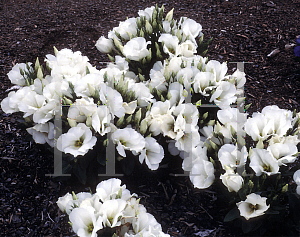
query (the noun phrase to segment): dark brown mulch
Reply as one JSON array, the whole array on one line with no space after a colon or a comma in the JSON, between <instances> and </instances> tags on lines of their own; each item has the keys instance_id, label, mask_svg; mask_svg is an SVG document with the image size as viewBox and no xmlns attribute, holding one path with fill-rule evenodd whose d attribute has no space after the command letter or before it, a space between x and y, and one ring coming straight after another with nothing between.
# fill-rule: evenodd
<instances>
[{"instance_id":1,"label":"dark brown mulch","mask_svg":"<svg viewBox=\"0 0 300 237\"><path fill-rule=\"evenodd\" d=\"M127 17L136 17L138 10L156 4L164 4L167 11L174 7L174 17L187 16L202 24L205 38L214 37L208 53L209 58L228 62L230 68L236 67L235 62L249 62L244 65L248 80L245 89L247 103L253 103L250 112L261 110L265 105L276 104L282 108L299 110L300 98L300 64L294 61L293 49L286 50L284 45L293 43L297 35L300 35L300 4L299 0L285 1L228 0L230 1L212 0L162 1L150 2L143 0L132 1L126 0L109 1L79 0L75 1L43 0L7 0L0 3L0 101L7 96L6 90L12 86L6 75L14 63L30 61L34 62L37 56L41 59L47 54L53 54L53 45L59 49L70 48L75 51L79 50L90 59L91 64L99 67L108 60L95 49L94 44L101 35L107 35L109 30ZM66 217L59 212L55 203L59 197L70 191L87 191L84 186L74 181L70 181L62 183L44 175L53 173L53 157L48 154L44 148L26 140L26 131L18 126L19 115L8 115L0 113L0 235L9 237L14 236L73 236ZM121 178L130 190L138 194L149 212L155 215L165 231L174 236L197 236L193 234L202 230L214 230L209 236L242 236L241 232L228 224L224 224L222 220L227 211L221 200L217 199L213 188L206 190L194 190L186 177L174 177L168 175L168 170L163 169L152 173L143 168L136 174ZM270 52L277 48L281 51L273 57L266 57Z\"/></svg>"}]
</instances>

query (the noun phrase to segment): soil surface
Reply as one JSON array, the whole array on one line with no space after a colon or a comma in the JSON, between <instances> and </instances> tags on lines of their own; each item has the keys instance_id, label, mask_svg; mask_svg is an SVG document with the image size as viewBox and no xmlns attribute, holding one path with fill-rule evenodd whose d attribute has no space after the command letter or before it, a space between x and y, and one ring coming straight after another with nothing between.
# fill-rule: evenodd
<instances>
[{"instance_id":1,"label":"soil surface","mask_svg":"<svg viewBox=\"0 0 300 237\"><path fill-rule=\"evenodd\" d=\"M37 56L42 60L46 54L53 54L53 45L58 49L69 48L89 57L90 63L98 68L102 67L109 60L94 47L96 41L102 35L107 36L108 31L128 17L137 17L137 12L156 3L160 6L164 4L166 12L174 8L174 19L184 16L194 19L202 25L205 39L214 38L207 54L209 58L227 62L230 69L236 68L236 62L244 62L247 81L245 88L246 103L252 103L249 112L260 111L264 106L275 104L282 108L300 110L300 63L294 60L293 48L286 49L285 45L294 43L297 35L300 35L300 0L285 1L277 0L270 1L244 0L211 0L161 1L151 2L143 0L117 0L113 1L101 0L25 0L7 0L0 2L0 101L8 95L7 91L12 85L6 75L15 63L34 62ZM45 148L26 139L27 131L18 125L17 119L22 115L6 115L1 110L0 117L0 236L75 236L68 224L68 218L58 210L56 203L58 198L68 192L89 191L86 187L73 180L62 183L44 174L53 174L53 156L46 152ZM120 177L130 191L138 194L149 212L153 214L162 225L164 231L173 236L208 236L242 236L241 231L222 221L228 210L225 204L216 195L214 186L206 190L193 189L188 177L175 177L169 175L170 170L162 168L153 173L142 166L137 172L129 176ZM271 57L266 56L277 48L280 52ZM277 232L281 237L285 234ZM204 235L205 231L210 235Z\"/></svg>"}]
</instances>

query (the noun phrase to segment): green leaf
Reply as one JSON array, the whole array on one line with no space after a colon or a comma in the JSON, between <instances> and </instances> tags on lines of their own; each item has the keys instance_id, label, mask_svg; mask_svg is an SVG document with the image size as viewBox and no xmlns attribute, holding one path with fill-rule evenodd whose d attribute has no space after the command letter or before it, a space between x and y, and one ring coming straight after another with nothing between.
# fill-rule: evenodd
<instances>
[{"instance_id":1,"label":"green leaf","mask_svg":"<svg viewBox=\"0 0 300 237\"><path fill-rule=\"evenodd\" d=\"M228 222L233 220L239 217L240 217L240 213L237 207L234 207L234 208L230 210L227 214L224 219L224 222Z\"/></svg>"}]
</instances>

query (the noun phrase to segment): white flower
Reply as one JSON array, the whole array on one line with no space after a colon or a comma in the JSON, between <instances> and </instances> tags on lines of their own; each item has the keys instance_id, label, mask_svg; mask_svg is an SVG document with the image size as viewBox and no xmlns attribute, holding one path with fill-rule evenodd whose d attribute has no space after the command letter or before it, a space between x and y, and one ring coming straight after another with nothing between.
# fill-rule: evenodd
<instances>
[{"instance_id":1,"label":"white flower","mask_svg":"<svg viewBox=\"0 0 300 237\"><path fill-rule=\"evenodd\" d=\"M92 149L95 144L97 140L97 138L93 136L91 131L85 124L81 123L80 123L75 127L70 128L68 132L60 136L57 141L57 149L66 153L69 153L76 157L79 155L84 155L89 151L87 150Z\"/></svg>"},{"instance_id":2,"label":"white flower","mask_svg":"<svg viewBox=\"0 0 300 237\"><path fill-rule=\"evenodd\" d=\"M294 173L293 178L294 180L297 185L297 187L296 191L299 196L300 194L300 170L298 170Z\"/></svg>"},{"instance_id":3,"label":"white flower","mask_svg":"<svg viewBox=\"0 0 300 237\"><path fill-rule=\"evenodd\" d=\"M271 145L267 148L268 152L269 150L273 156L274 157L278 160L279 164L280 165L293 162L296 160L297 156L294 156L297 154L298 150L296 145L290 144L289 143L285 144L280 143L276 143L272 145Z\"/></svg>"},{"instance_id":4,"label":"white flower","mask_svg":"<svg viewBox=\"0 0 300 237\"><path fill-rule=\"evenodd\" d=\"M273 130L272 125L264 115L260 114L253 114L252 118L248 118L245 124L245 130L247 134L251 136L251 138L255 141L262 140L262 141L266 139L272 132Z\"/></svg>"},{"instance_id":5,"label":"white flower","mask_svg":"<svg viewBox=\"0 0 300 237\"><path fill-rule=\"evenodd\" d=\"M103 105L99 105L101 106L98 106L95 112L92 116L92 127L102 136L111 131L111 129L109 125L112 118L112 117L107 106Z\"/></svg>"},{"instance_id":6,"label":"white flower","mask_svg":"<svg viewBox=\"0 0 300 237\"><path fill-rule=\"evenodd\" d=\"M149 168L149 169L154 170L158 169L160 163L164 157L164 151L162 146L152 137L146 137L145 140L145 148L144 148L139 156L139 160L141 164L142 164L145 159L145 162Z\"/></svg>"},{"instance_id":7,"label":"white flower","mask_svg":"<svg viewBox=\"0 0 300 237\"><path fill-rule=\"evenodd\" d=\"M31 134L36 143L43 144L47 143L46 142L52 147L54 146L54 124L50 122L48 123L41 124L37 124L33 127L29 128L26 129L29 134Z\"/></svg>"},{"instance_id":8,"label":"white flower","mask_svg":"<svg viewBox=\"0 0 300 237\"><path fill-rule=\"evenodd\" d=\"M156 7L152 6L150 7L149 7L144 10L140 10L139 9L138 14L141 18L141 16L145 16L147 20L150 20L152 17L153 11L155 8Z\"/></svg>"},{"instance_id":9,"label":"white flower","mask_svg":"<svg viewBox=\"0 0 300 237\"><path fill-rule=\"evenodd\" d=\"M267 198L261 196L254 193L252 193L248 195L245 201L242 201L236 204L240 212L240 215L244 217L245 217L246 220L259 216L264 215L265 211L267 211L270 206L266 204Z\"/></svg>"},{"instance_id":10,"label":"white flower","mask_svg":"<svg viewBox=\"0 0 300 237\"><path fill-rule=\"evenodd\" d=\"M214 74L210 72L200 72L196 74L194 78L193 86L195 93L199 93L203 95L204 96L208 96L210 95L209 91L217 87L215 85Z\"/></svg>"},{"instance_id":11,"label":"white flower","mask_svg":"<svg viewBox=\"0 0 300 237\"><path fill-rule=\"evenodd\" d=\"M59 208L62 212L66 212L66 209L68 202L73 201L73 197L72 194L68 193L62 197L59 197L57 202L56 202Z\"/></svg>"},{"instance_id":12,"label":"white flower","mask_svg":"<svg viewBox=\"0 0 300 237\"><path fill-rule=\"evenodd\" d=\"M226 166L225 167L226 173L221 175L220 174L220 179L221 179L223 184L227 187L229 192L233 192L232 191L238 192L241 188L243 184L244 180L243 179L240 175L236 173L230 168Z\"/></svg>"},{"instance_id":13,"label":"white flower","mask_svg":"<svg viewBox=\"0 0 300 237\"><path fill-rule=\"evenodd\" d=\"M131 91L132 89L135 93L135 96L137 99L138 106L142 106L143 107L147 106L150 102L154 102L153 96L150 92L150 90L144 83L140 82L141 83L135 83L132 88Z\"/></svg>"},{"instance_id":14,"label":"white flower","mask_svg":"<svg viewBox=\"0 0 300 237\"><path fill-rule=\"evenodd\" d=\"M213 73L215 78L214 81L218 84L223 80L225 79L225 75L226 75L228 69L226 63L222 63L222 64L218 61L214 60L210 60L206 65L205 69L208 73L209 72Z\"/></svg>"},{"instance_id":15,"label":"white flower","mask_svg":"<svg viewBox=\"0 0 300 237\"><path fill-rule=\"evenodd\" d=\"M21 101L19 105L19 110L25 113L23 117L27 117L33 114L46 103L45 101L45 97L42 95L37 94L35 91L29 91L26 95Z\"/></svg>"},{"instance_id":16,"label":"white flower","mask_svg":"<svg viewBox=\"0 0 300 237\"><path fill-rule=\"evenodd\" d=\"M141 152L145 147L145 141L144 137L133 129L131 128L126 128L122 129L119 129L115 131L112 135L112 139L115 145L116 143L117 145L117 150L120 155L124 157L126 157L125 150L128 150L133 151L137 153Z\"/></svg>"},{"instance_id":17,"label":"white flower","mask_svg":"<svg viewBox=\"0 0 300 237\"><path fill-rule=\"evenodd\" d=\"M135 100L133 101L132 101L129 103L123 102L123 108L125 109L125 113L128 114L133 114L135 111L137 107L137 101Z\"/></svg>"},{"instance_id":18,"label":"white flower","mask_svg":"<svg viewBox=\"0 0 300 237\"><path fill-rule=\"evenodd\" d=\"M56 107L56 103L54 100L47 103L37 110L33 115L33 121L36 123L40 123L42 124L47 122L54 117L54 112Z\"/></svg>"},{"instance_id":19,"label":"white flower","mask_svg":"<svg viewBox=\"0 0 300 237\"><path fill-rule=\"evenodd\" d=\"M21 86L25 86L26 84L26 82L23 76L20 71L20 68L24 73L26 72L30 72L32 73L34 71L32 67L31 68L32 63L28 63L29 67L29 71L27 68L26 64L24 63L18 63L20 64L16 64L7 75L13 85L14 84Z\"/></svg>"},{"instance_id":20,"label":"white flower","mask_svg":"<svg viewBox=\"0 0 300 237\"><path fill-rule=\"evenodd\" d=\"M116 117L121 117L125 114L125 110L123 107L123 99L120 93L116 90L108 86L105 85L107 84L102 84L101 87L101 89L99 93L101 102L108 107L112 114L118 116Z\"/></svg>"},{"instance_id":21,"label":"white flower","mask_svg":"<svg viewBox=\"0 0 300 237\"><path fill-rule=\"evenodd\" d=\"M93 73L89 74L88 74L81 78L81 80L77 81L75 85L74 86L74 90L77 96L80 97L90 97L95 95L95 91L100 89L101 84L105 83L104 82L103 76L99 73Z\"/></svg>"},{"instance_id":22,"label":"white flower","mask_svg":"<svg viewBox=\"0 0 300 237\"><path fill-rule=\"evenodd\" d=\"M238 68L233 74L228 77L230 79L228 80L234 79L235 84L238 89L242 88L246 82L246 80L245 73L241 71Z\"/></svg>"},{"instance_id":23,"label":"white flower","mask_svg":"<svg viewBox=\"0 0 300 237\"><path fill-rule=\"evenodd\" d=\"M211 103L213 100L215 104L222 109L228 108L231 104L235 102L237 98L236 95L236 91L237 93L236 87L232 84L226 81L221 81L216 90L212 95L210 101Z\"/></svg>"},{"instance_id":24,"label":"white flower","mask_svg":"<svg viewBox=\"0 0 300 237\"><path fill-rule=\"evenodd\" d=\"M183 87L183 85L178 82L174 82L170 84L168 89L169 89L168 93L170 93L171 97L169 100L170 102L170 107L171 107L182 104L185 99L186 95L187 97L187 92Z\"/></svg>"},{"instance_id":25,"label":"white flower","mask_svg":"<svg viewBox=\"0 0 300 237\"><path fill-rule=\"evenodd\" d=\"M94 102L93 98L87 97L79 99L75 99L75 103L70 106L68 112L68 120L72 120L77 122L80 123L86 122L87 118L92 116L96 111L97 110L97 106Z\"/></svg>"},{"instance_id":26,"label":"white flower","mask_svg":"<svg viewBox=\"0 0 300 237\"><path fill-rule=\"evenodd\" d=\"M257 176L259 176L263 173L265 173L270 176L271 175L279 173L279 167L278 162L272 155L268 150L262 149L254 148L252 149L252 153L250 156L250 162L249 166L254 170Z\"/></svg>"},{"instance_id":27,"label":"white flower","mask_svg":"<svg viewBox=\"0 0 300 237\"><path fill-rule=\"evenodd\" d=\"M120 226L121 225L121 221L120 220L123 215L122 211L123 212L127 204L128 203L124 200L120 199L116 199L112 200L106 200L102 205L99 211L99 213L102 217L104 226L107 226L112 228L116 226Z\"/></svg>"},{"instance_id":28,"label":"white flower","mask_svg":"<svg viewBox=\"0 0 300 237\"><path fill-rule=\"evenodd\" d=\"M137 37L132 39L125 44L123 49L123 53L128 59L136 61L139 61L149 55L149 50L148 52L147 45L151 43L150 42L146 42L145 38L141 37Z\"/></svg>"},{"instance_id":29,"label":"white flower","mask_svg":"<svg viewBox=\"0 0 300 237\"><path fill-rule=\"evenodd\" d=\"M164 66L163 66L161 61L157 61L153 66L153 67L150 71L150 75L151 81L150 79L150 84L152 87L162 91L166 91L167 89L167 84L166 80L164 76Z\"/></svg>"},{"instance_id":30,"label":"white flower","mask_svg":"<svg viewBox=\"0 0 300 237\"><path fill-rule=\"evenodd\" d=\"M132 37L136 36L137 32L137 29L136 18L130 18L125 21L120 22L118 27L114 27L113 30L108 33L108 38L112 39L115 37L116 39L115 31L120 34L120 35L123 39L128 40Z\"/></svg>"},{"instance_id":31,"label":"white flower","mask_svg":"<svg viewBox=\"0 0 300 237\"><path fill-rule=\"evenodd\" d=\"M201 30L202 30L202 26L200 24L193 20L188 18L181 18L180 21L181 23L183 19L184 20L182 24L181 25L182 32L187 36L193 37L191 38L193 39L197 37L202 35Z\"/></svg>"},{"instance_id":32,"label":"white flower","mask_svg":"<svg viewBox=\"0 0 300 237\"><path fill-rule=\"evenodd\" d=\"M182 169L185 171L191 171L193 166L193 163L199 159L205 160L208 161L207 152L207 148L208 147L199 145L196 147L192 148L192 151L188 153L188 156L184 158L182 165Z\"/></svg>"},{"instance_id":33,"label":"white flower","mask_svg":"<svg viewBox=\"0 0 300 237\"><path fill-rule=\"evenodd\" d=\"M203 189L207 188L212 185L213 182L215 178L214 173L214 168L213 164L209 161L202 159L197 158L199 159L195 160L190 174L190 178L195 188Z\"/></svg>"},{"instance_id":34,"label":"white flower","mask_svg":"<svg viewBox=\"0 0 300 237\"><path fill-rule=\"evenodd\" d=\"M170 56L176 56L178 55L177 50L178 52L179 39L177 37L170 34L163 33L160 37L159 36L158 42L162 42L164 43L163 47L163 51Z\"/></svg>"},{"instance_id":35,"label":"white flower","mask_svg":"<svg viewBox=\"0 0 300 237\"><path fill-rule=\"evenodd\" d=\"M151 227L154 228L160 228L161 231L161 228L159 223L158 223L154 217L154 216L149 213L140 213L137 217L133 222L132 224L133 230L136 233L140 233L144 231L149 231ZM142 236L144 236L143 234Z\"/></svg>"},{"instance_id":36,"label":"white flower","mask_svg":"<svg viewBox=\"0 0 300 237\"><path fill-rule=\"evenodd\" d=\"M81 208L76 208L70 213L69 217L70 221L72 224L72 228L75 233L80 237L97 237L97 231L103 228L102 222L102 218L101 216L97 217L94 212L95 212L94 208L87 206L89 207Z\"/></svg>"},{"instance_id":37,"label":"white flower","mask_svg":"<svg viewBox=\"0 0 300 237\"><path fill-rule=\"evenodd\" d=\"M113 43L111 39L108 39L103 36L101 36L97 41L95 46L96 46L97 49L102 53L108 54L109 53L114 49L114 47Z\"/></svg>"},{"instance_id":38,"label":"white flower","mask_svg":"<svg viewBox=\"0 0 300 237\"><path fill-rule=\"evenodd\" d=\"M237 167L243 167L245 164L246 163L248 154L247 149L244 145L241 150L242 151L239 151L237 146L232 144L225 144L219 149L218 154L219 161L221 162L223 168L225 169L225 166L227 166L233 169Z\"/></svg>"},{"instance_id":39,"label":"white flower","mask_svg":"<svg viewBox=\"0 0 300 237\"><path fill-rule=\"evenodd\" d=\"M96 192L97 196L101 199L102 202L105 202L107 200L115 199L119 198L124 200L126 201L132 197L130 194L129 190L126 189L126 185L125 184L121 186L121 180L115 178L111 178L111 179L106 180L99 183L96 188ZM121 194L121 196L117 196L120 194Z\"/></svg>"},{"instance_id":40,"label":"white flower","mask_svg":"<svg viewBox=\"0 0 300 237\"><path fill-rule=\"evenodd\" d=\"M186 57L191 57L197 52L196 48L197 48L195 44L190 40L186 40L185 42L181 43L178 47L178 54L183 56Z\"/></svg>"}]
</instances>

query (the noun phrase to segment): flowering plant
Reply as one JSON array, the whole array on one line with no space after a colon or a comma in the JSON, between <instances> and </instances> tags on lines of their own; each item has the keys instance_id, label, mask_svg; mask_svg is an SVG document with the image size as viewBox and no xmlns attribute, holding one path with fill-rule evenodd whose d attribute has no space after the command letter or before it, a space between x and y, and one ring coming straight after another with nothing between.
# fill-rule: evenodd
<instances>
[{"instance_id":1,"label":"flowering plant","mask_svg":"<svg viewBox=\"0 0 300 237\"><path fill-rule=\"evenodd\" d=\"M119 160L123 161L121 169L128 175L133 169L133 156L138 156L141 164L145 161L150 170L157 170L166 152L163 148L163 144L169 144L168 149L171 154L185 156L195 147L203 143L200 138L199 129L212 121L213 115L210 108L201 108L203 104L214 103L221 109L229 108L237 99L245 82L245 74L237 70L233 75L227 75L227 64L205 58L198 54L203 53L204 45L200 24L188 18L182 18L178 21L172 20L173 10L163 18L164 8L152 7L139 12L140 17L128 19L108 33L110 39L100 38L95 45L100 51L113 53L108 57L115 63L109 63L106 68L99 70L92 66L86 56L82 56L80 52L73 52L69 49L55 50L55 55L46 55L46 69L40 64L38 58L33 68L31 63L15 65L8 75L11 82L19 85L1 103L2 110L7 113L23 112L25 120L30 126L27 130L37 143L46 143L63 153L63 173L74 173L82 183L86 183L87 179L95 180L100 169L95 163L106 164L106 159L115 159L115 157L107 157L105 150L109 143L115 144ZM62 123L60 129L57 119ZM56 133L52 132L55 126Z\"/></svg>"},{"instance_id":2,"label":"flowering plant","mask_svg":"<svg viewBox=\"0 0 300 237\"><path fill-rule=\"evenodd\" d=\"M137 194L131 194L124 184L121 187L121 180L113 178L101 182L97 185L95 194L84 192L70 194L70 192L58 199L57 204L62 212L66 212L69 216L70 224L73 230L78 236L83 237L109 236L116 237L131 237L146 236L169 237L170 235L163 233L161 226L156 220L154 216L148 213L143 205L139 203L140 199L137 199Z\"/></svg>"}]
</instances>

